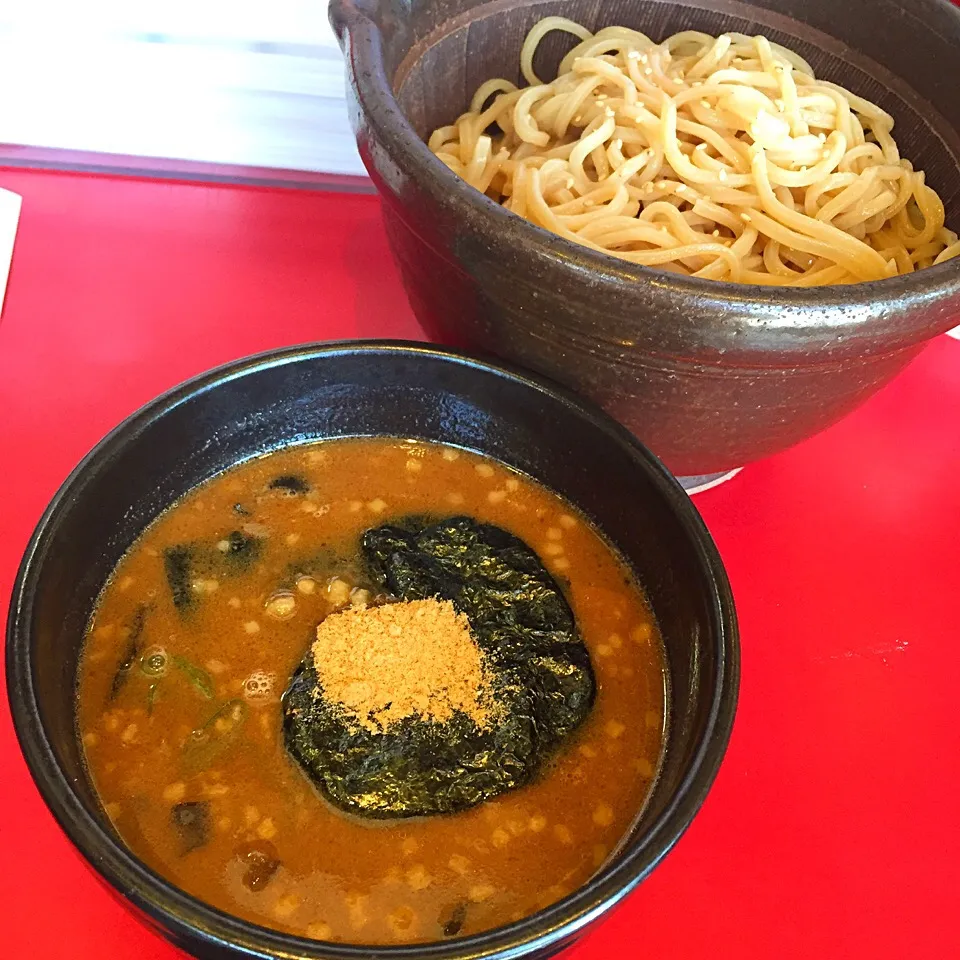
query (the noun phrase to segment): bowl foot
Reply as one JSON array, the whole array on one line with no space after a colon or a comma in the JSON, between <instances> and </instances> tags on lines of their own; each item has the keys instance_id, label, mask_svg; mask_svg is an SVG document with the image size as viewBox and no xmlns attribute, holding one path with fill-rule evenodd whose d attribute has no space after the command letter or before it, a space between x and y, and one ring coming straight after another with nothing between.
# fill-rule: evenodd
<instances>
[{"instance_id":1,"label":"bowl foot","mask_svg":"<svg viewBox=\"0 0 960 960\"><path fill-rule=\"evenodd\" d=\"M693 476L683 476L677 478L679 482L686 492L691 495L711 489L731 479L743 469L738 467L729 471Z\"/></svg>"}]
</instances>

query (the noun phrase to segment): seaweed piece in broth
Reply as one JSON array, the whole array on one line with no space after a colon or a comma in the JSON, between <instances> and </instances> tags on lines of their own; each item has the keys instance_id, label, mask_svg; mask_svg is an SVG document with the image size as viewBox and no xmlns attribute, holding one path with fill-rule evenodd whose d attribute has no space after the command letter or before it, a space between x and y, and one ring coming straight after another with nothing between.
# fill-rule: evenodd
<instances>
[{"instance_id":1,"label":"seaweed piece in broth","mask_svg":"<svg viewBox=\"0 0 960 960\"><path fill-rule=\"evenodd\" d=\"M180 802L171 809L171 822L179 838L183 856L205 845L209 841L210 825L209 801L205 801Z\"/></svg>"},{"instance_id":2,"label":"seaweed piece in broth","mask_svg":"<svg viewBox=\"0 0 960 960\"><path fill-rule=\"evenodd\" d=\"M110 687L108 699L112 701L117 695L126 682L134 664L139 656L148 608L146 604L139 604L128 626L129 633L127 646L122 659L118 666Z\"/></svg>"},{"instance_id":3,"label":"seaweed piece in broth","mask_svg":"<svg viewBox=\"0 0 960 960\"><path fill-rule=\"evenodd\" d=\"M301 495L307 493L310 489L309 483L301 477L296 475L282 475L273 479L268 485L270 489L280 490L290 495Z\"/></svg>"},{"instance_id":4,"label":"seaweed piece in broth","mask_svg":"<svg viewBox=\"0 0 960 960\"><path fill-rule=\"evenodd\" d=\"M441 930L444 937L453 937L459 934L467 918L467 904L461 901L448 908L441 914L440 923Z\"/></svg>"},{"instance_id":5,"label":"seaweed piece in broth","mask_svg":"<svg viewBox=\"0 0 960 960\"><path fill-rule=\"evenodd\" d=\"M258 561L262 552L262 542L258 537L239 530L234 530L216 544L178 544L167 548L163 554L165 574L175 608L184 616L190 614L199 600L194 590L194 578L206 576L232 576L246 571Z\"/></svg>"},{"instance_id":6,"label":"seaweed piece in broth","mask_svg":"<svg viewBox=\"0 0 960 960\"><path fill-rule=\"evenodd\" d=\"M236 530L230 533L222 542L227 548L220 547L226 562L230 565L239 569L244 570L248 568L259 559L262 549L261 539Z\"/></svg>"},{"instance_id":7,"label":"seaweed piece in broth","mask_svg":"<svg viewBox=\"0 0 960 960\"><path fill-rule=\"evenodd\" d=\"M357 815L378 818L415 816L460 811L529 782L557 745L587 717L595 698L595 681L590 659L566 599L533 550L509 532L462 516L430 524L420 520L369 529L362 539L362 550L372 581L402 600L449 599L466 617L490 670L492 694L499 707L495 722L483 729L459 711L443 725L414 715L376 734L350 721L337 705L325 699L309 651L284 696L284 738L288 750L332 803Z\"/></svg>"},{"instance_id":8,"label":"seaweed piece in broth","mask_svg":"<svg viewBox=\"0 0 960 960\"><path fill-rule=\"evenodd\" d=\"M182 613L190 609L194 602L194 597L191 591L191 574L192 552L189 546L183 545L178 545L165 549L164 554L164 567L167 580L176 609Z\"/></svg>"}]
</instances>

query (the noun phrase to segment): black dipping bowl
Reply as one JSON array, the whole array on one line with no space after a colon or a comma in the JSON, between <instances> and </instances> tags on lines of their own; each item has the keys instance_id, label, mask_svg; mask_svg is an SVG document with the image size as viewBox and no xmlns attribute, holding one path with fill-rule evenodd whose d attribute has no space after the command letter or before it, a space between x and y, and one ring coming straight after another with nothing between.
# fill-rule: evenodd
<instances>
[{"instance_id":1,"label":"black dipping bowl","mask_svg":"<svg viewBox=\"0 0 960 960\"><path fill-rule=\"evenodd\" d=\"M401 960L548 957L572 941L592 922L638 884L674 845L704 800L724 754L735 712L739 672L737 627L729 585L714 544L692 504L658 460L612 419L548 382L448 352L400 343L354 343L295 348L242 360L196 378L144 407L104 439L72 473L48 507L28 547L15 585L8 627L6 670L12 713L23 752L40 792L64 831L95 870L143 917L179 947L201 958L269 957ZM99 804L83 763L75 718L75 684L82 637L100 589L123 554L150 522L188 490L238 462L289 444L324 438L387 435L437 441L479 451L536 478L576 504L625 555L647 591L665 638L671 689L663 766L639 824L620 856L574 894L532 917L481 935L441 943L389 948L327 944L285 935L231 917L186 894L143 865L117 838Z\"/></svg>"}]
</instances>

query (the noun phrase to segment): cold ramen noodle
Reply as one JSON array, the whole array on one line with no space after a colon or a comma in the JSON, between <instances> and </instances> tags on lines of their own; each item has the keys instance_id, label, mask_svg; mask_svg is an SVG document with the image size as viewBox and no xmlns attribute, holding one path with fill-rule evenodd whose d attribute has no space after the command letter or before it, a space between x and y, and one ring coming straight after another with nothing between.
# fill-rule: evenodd
<instances>
[{"instance_id":1,"label":"cold ramen noodle","mask_svg":"<svg viewBox=\"0 0 960 960\"><path fill-rule=\"evenodd\" d=\"M80 668L78 718L90 775L116 831L135 854L179 887L222 910L269 927L312 938L374 944L421 942L470 934L523 918L572 892L610 857L642 807L661 756L664 716L664 665L659 636L643 595L617 557L586 521L555 495L492 461L448 447L382 439L333 441L279 451L230 470L191 492L159 518L121 560L92 617Z\"/></svg>"},{"instance_id":2,"label":"cold ramen noodle","mask_svg":"<svg viewBox=\"0 0 960 960\"><path fill-rule=\"evenodd\" d=\"M896 146L891 115L847 89L816 77L803 58L761 36L683 32L656 43L639 31L613 26L593 34L567 18L547 17L532 28L523 45L519 64L527 85L519 88L507 79L492 79L478 87L467 112L429 137L429 148L456 174L515 213L563 237L632 262L709 279L772 285L813 286L877 280L944 262L960 254L957 235L945 227L942 200ZM542 81L534 71L533 59L542 38L552 30L570 33L579 41L560 62L556 78Z\"/></svg>"}]
</instances>

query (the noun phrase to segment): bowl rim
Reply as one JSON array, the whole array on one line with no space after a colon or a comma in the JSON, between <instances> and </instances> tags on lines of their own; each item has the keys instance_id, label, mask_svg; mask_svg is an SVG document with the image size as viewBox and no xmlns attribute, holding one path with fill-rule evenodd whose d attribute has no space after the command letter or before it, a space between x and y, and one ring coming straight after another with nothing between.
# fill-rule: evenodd
<instances>
[{"instance_id":1,"label":"bowl rim","mask_svg":"<svg viewBox=\"0 0 960 960\"><path fill-rule=\"evenodd\" d=\"M394 163L431 198L438 208L470 223L490 249L508 248L512 257L563 262L576 269L589 272L597 285L615 284L622 297L626 280L638 291L650 285L726 312L743 306L771 308L762 316L741 317L746 326L762 327L763 331L794 331L809 324L806 311L831 312L829 330L858 331L866 326L879 337L887 327L904 339L903 315L911 316L910 333L923 340L954 327L957 318L945 313L933 324L922 308L960 294L960 257L908 274L855 284L814 287L762 286L684 276L626 261L566 239L524 219L466 184L428 149L403 112L384 66L381 18L393 17L392 6L377 0L329 0L329 18L343 48L361 112ZM799 20L740 0L721 0L722 7L734 13L752 11L752 19L785 25ZM960 8L948 0L923 0L950 18L960 45ZM440 25L430 36L439 38L463 26L471 18L463 14ZM844 45L812 26L808 30L829 49ZM846 57L869 62L873 68L893 77L880 63L848 49ZM658 0L680 6L705 7L706 0ZM886 304L897 308L893 316L871 312L868 307ZM361 144L361 156L382 193L380 180ZM509 6L537 6L548 0L509 0ZM505 0L486 0L477 7L504 8ZM894 78L918 99L924 102L901 77ZM864 291L860 297L851 297L850 290ZM511 232L517 232L519 239L508 239Z\"/></svg>"},{"instance_id":2,"label":"bowl rim","mask_svg":"<svg viewBox=\"0 0 960 960\"><path fill-rule=\"evenodd\" d=\"M139 913L153 919L179 947L232 950L251 957L323 960L368 960L373 954L386 960L510 960L542 948L565 945L593 920L616 904L641 882L677 842L701 806L717 774L731 735L739 690L740 658L738 625L730 585L715 543L689 497L658 459L628 431L601 410L545 378L460 351L400 340L360 340L310 344L273 350L231 361L184 381L136 410L99 441L71 472L48 504L26 547L13 588L7 625L5 662L8 699L20 748L41 797L70 841L99 876ZM55 755L41 716L33 677L31 624L42 563L54 529L83 486L108 462L113 452L181 404L224 383L269 368L358 353L365 356L402 355L474 368L502 379L509 379L558 401L624 448L637 468L644 471L683 527L710 591L708 600L718 644L708 722L678 789L637 846L564 899L523 920L472 936L409 946L373 946L320 942L285 934L240 919L203 903L146 866L83 806Z\"/></svg>"}]
</instances>

